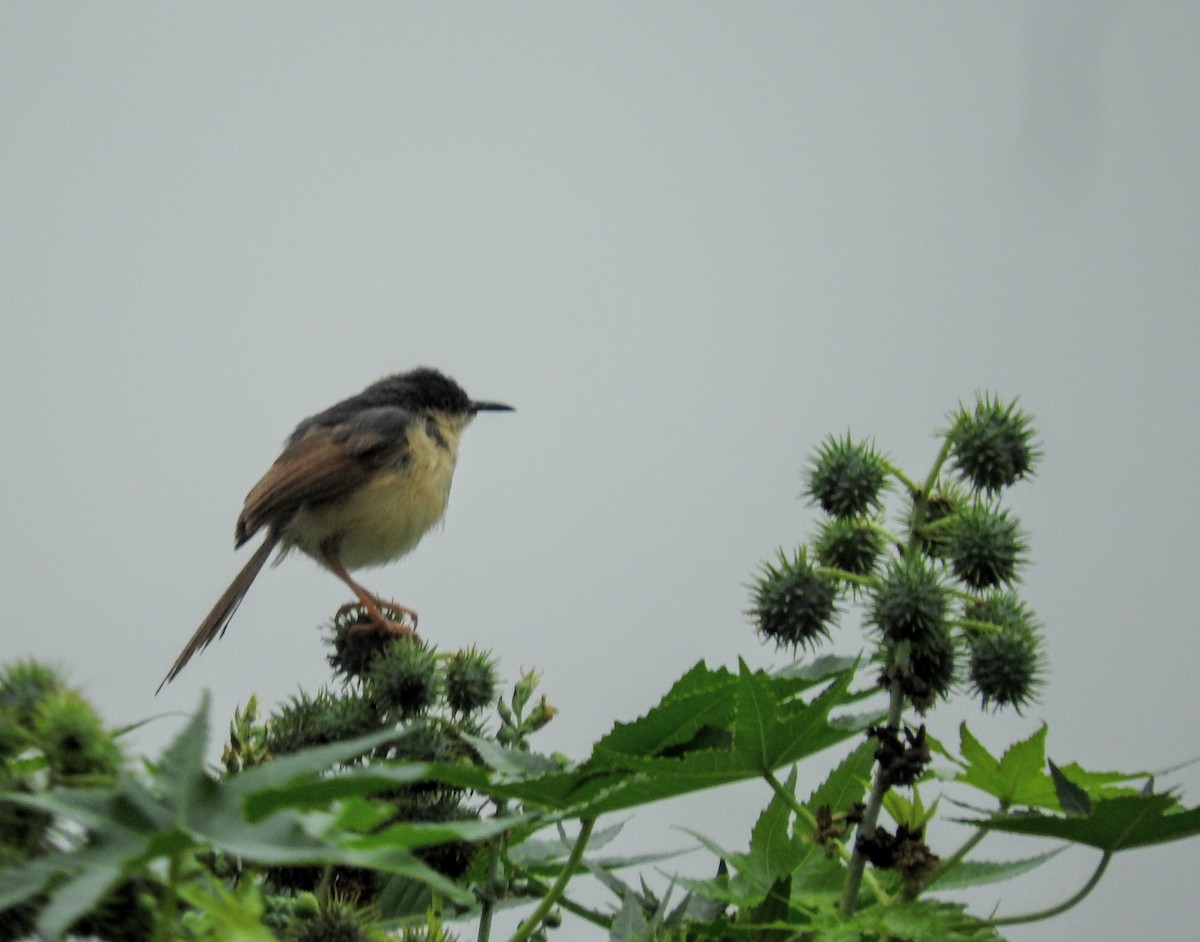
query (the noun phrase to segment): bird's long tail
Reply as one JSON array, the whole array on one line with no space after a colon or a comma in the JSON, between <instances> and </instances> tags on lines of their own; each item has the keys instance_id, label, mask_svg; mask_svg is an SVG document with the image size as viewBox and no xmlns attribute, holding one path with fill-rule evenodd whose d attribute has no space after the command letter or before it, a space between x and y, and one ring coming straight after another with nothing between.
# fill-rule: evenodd
<instances>
[{"instance_id":1,"label":"bird's long tail","mask_svg":"<svg viewBox=\"0 0 1200 942\"><path fill-rule=\"evenodd\" d=\"M280 537L272 531L266 538L222 595L188 642L157 689L156 694L179 674L193 656L223 633L242 600L278 542Z\"/></svg>"}]
</instances>

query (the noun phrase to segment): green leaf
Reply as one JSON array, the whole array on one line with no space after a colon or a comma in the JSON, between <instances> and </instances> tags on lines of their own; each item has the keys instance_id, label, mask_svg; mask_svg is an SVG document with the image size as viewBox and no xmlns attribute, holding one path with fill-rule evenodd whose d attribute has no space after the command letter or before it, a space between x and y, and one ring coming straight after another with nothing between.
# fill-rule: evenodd
<instances>
[{"instance_id":1,"label":"green leaf","mask_svg":"<svg viewBox=\"0 0 1200 942\"><path fill-rule=\"evenodd\" d=\"M254 809L253 816L256 820L264 814L263 796L271 790L285 791L296 779L318 776L337 764L346 761L394 740L403 731L385 730L352 739L305 749L285 755L226 778L222 782L232 793L246 798Z\"/></svg>"},{"instance_id":2,"label":"green leaf","mask_svg":"<svg viewBox=\"0 0 1200 942\"><path fill-rule=\"evenodd\" d=\"M833 655L823 655L815 658L803 658L775 672L772 676L777 679L795 681L797 692L806 688L819 685L838 676L848 673L854 673L862 658Z\"/></svg>"},{"instance_id":3,"label":"green leaf","mask_svg":"<svg viewBox=\"0 0 1200 942\"><path fill-rule=\"evenodd\" d=\"M621 908L613 920L609 938L610 942L640 942L646 938L649 930L649 925L638 901L634 894L630 892L624 895Z\"/></svg>"},{"instance_id":4,"label":"green leaf","mask_svg":"<svg viewBox=\"0 0 1200 942\"><path fill-rule=\"evenodd\" d=\"M841 727L830 721L830 711L863 696L848 691L851 675L841 675L810 703L794 695L795 680L746 671L735 678L726 671L710 672L702 663L683 677L661 703L634 723L620 724L596 745L591 758L580 767L512 783L496 782L470 786L495 797L514 798L534 807L594 814L625 809L695 791L760 776L763 767L774 770L856 735L853 729ZM734 730L734 745L671 751L694 741L701 729L714 728L718 720ZM735 726L735 699L739 707Z\"/></svg>"},{"instance_id":5,"label":"green leaf","mask_svg":"<svg viewBox=\"0 0 1200 942\"><path fill-rule=\"evenodd\" d=\"M914 785L911 790L913 796L911 800L907 798L897 789L891 789L884 795L884 807L895 822L912 830L923 829L935 813L940 800L940 796L929 809L925 808L921 799L918 787Z\"/></svg>"},{"instance_id":6,"label":"green leaf","mask_svg":"<svg viewBox=\"0 0 1200 942\"><path fill-rule=\"evenodd\" d=\"M1004 880L1029 872L1059 854L1065 849L1065 845L1048 852L1019 860L999 862L979 861L962 861L942 874L936 875L924 889L946 890L962 888Z\"/></svg>"},{"instance_id":7,"label":"green leaf","mask_svg":"<svg viewBox=\"0 0 1200 942\"><path fill-rule=\"evenodd\" d=\"M1062 809L1067 815L1089 815L1093 809L1093 802L1085 790L1065 776L1061 770L1050 760L1049 768L1055 791Z\"/></svg>"},{"instance_id":8,"label":"green leaf","mask_svg":"<svg viewBox=\"0 0 1200 942\"><path fill-rule=\"evenodd\" d=\"M260 890L252 881L242 881L235 890L228 890L211 878L202 882L181 883L178 887L179 895L191 906L207 915L210 924L218 928L214 938L227 942L275 942L276 937L261 921L264 908Z\"/></svg>"},{"instance_id":9,"label":"green leaf","mask_svg":"<svg viewBox=\"0 0 1200 942\"><path fill-rule=\"evenodd\" d=\"M767 887L779 878L790 874L808 848L792 839L791 826L793 813L790 806L776 793L760 815L751 832L749 854L745 862L754 869L757 879ZM797 772L793 768L784 787L790 792L794 792Z\"/></svg>"},{"instance_id":10,"label":"green leaf","mask_svg":"<svg viewBox=\"0 0 1200 942\"><path fill-rule=\"evenodd\" d=\"M957 776L957 780L995 796L1005 807L1015 805L1056 809L1060 806L1050 778L1045 772L1045 740L1048 728L1044 725L1030 737L1011 746L1000 760L996 760L974 737L964 722L960 727L960 750L966 763L964 771Z\"/></svg>"},{"instance_id":11,"label":"green leaf","mask_svg":"<svg viewBox=\"0 0 1200 942\"><path fill-rule=\"evenodd\" d=\"M339 832L325 836L345 848L356 851L371 850L383 848L412 849L456 841L477 842L511 829L525 822L528 818L523 815L513 815L505 817L443 822L398 822L382 830L363 835L352 832Z\"/></svg>"},{"instance_id":12,"label":"green leaf","mask_svg":"<svg viewBox=\"0 0 1200 942\"><path fill-rule=\"evenodd\" d=\"M293 776L284 784L274 785L254 791L255 782L234 782L248 772L225 780L231 793L241 799L246 821L256 823L284 809L299 810L326 807L333 801L355 797L362 797L391 789L429 780L431 766L423 763L376 763L368 768L353 770L326 778L315 778L310 775Z\"/></svg>"},{"instance_id":13,"label":"green leaf","mask_svg":"<svg viewBox=\"0 0 1200 942\"><path fill-rule=\"evenodd\" d=\"M0 870L0 912L18 905L38 895L47 884L61 873L61 869L51 862L54 858L20 862L20 866L13 866Z\"/></svg>"},{"instance_id":14,"label":"green leaf","mask_svg":"<svg viewBox=\"0 0 1200 942\"><path fill-rule=\"evenodd\" d=\"M699 731L706 726L727 727L732 722L737 679L724 668L712 672L703 662L699 662L675 683L659 704L642 717L630 723L616 723L611 732L596 743L589 764L593 768L601 768L608 764L619 767L622 756L649 757L659 755L665 750L691 741Z\"/></svg>"},{"instance_id":15,"label":"green leaf","mask_svg":"<svg viewBox=\"0 0 1200 942\"><path fill-rule=\"evenodd\" d=\"M778 723L767 731L766 746L768 760L772 769L796 762L857 734L856 728L835 725L829 720L831 711L858 698L849 692L852 674L844 674L837 678L818 696L807 704L796 698L781 705Z\"/></svg>"},{"instance_id":16,"label":"green leaf","mask_svg":"<svg viewBox=\"0 0 1200 942\"><path fill-rule=\"evenodd\" d=\"M1200 834L1200 807L1179 811L1177 799L1169 794L1150 794L1100 799L1094 803L1090 815L1064 817L1036 812L1000 815L980 821L968 822L981 827L1008 832L1058 838L1109 852L1173 841Z\"/></svg>"},{"instance_id":17,"label":"green leaf","mask_svg":"<svg viewBox=\"0 0 1200 942\"><path fill-rule=\"evenodd\" d=\"M893 942L999 942L1000 938L994 929L966 915L962 906L926 899L922 899L886 906L871 906L858 911L849 922L852 927L865 935L850 936L849 938L887 939Z\"/></svg>"},{"instance_id":18,"label":"green leaf","mask_svg":"<svg viewBox=\"0 0 1200 942\"><path fill-rule=\"evenodd\" d=\"M37 919L38 932L47 939L57 939L85 914L95 907L105 894L119 882L123 869L120 862L115 861L104 865L93 865L74 875L56 887Z\"/></svg>"},{"instance_id":19,"label":"green leaf","mask_svg":"<svg viewBox=\"0 0 1200 942\"><path fill-rule=\"evenodd\" d=\"M492 770L508 778L516 780L562 770L561 766L549 757L534 753L502 746L489 738L460 733L460 738L469 744L482 761Z\"/></svg>"},{"instance_id":20,"label":"green leaf","mask_svg":"<svg viewBox=\"0 0 1200 942\"><path fill-rule=\"evenodd\" d=\"M420 881L398 874L392 874L386 879L375 902L380 918L385 920L400 919L418 915L423 916L427 913L433 901L433 895L429 887Z\"/></svg>"},{"instance_id":21,"label":"green leaf","mask_svg":"<svg viewBox=\"0 0 1200 942\"><path fill-rule=\"evenodd\" d=\"M678 881L682 886L708 899L734 906L745 907L756 905L766 898L772 884L761 861L756 861L748 854L727 851L704 836L695 832L687 831L722 862L717 875L710 880L695 880L682 878Z\"/></svg>"},{"instance_id":22,"label":"green leaf","mask_svg":"<svg viewBox=\"0 0 1200 942\"><path fill-rule=\"evenodd\" d=\"M743 762L759 771L771 771L774 767L772 760L774 750L770 748L768 741L778 724L779 710L769 677L761 672L751 672L746 663L739 658L739 674L735 706L734 749Z\"/></svg>"},{"instance_id":23,"label":"green leaf","mask_svg":"<svg viewBox=\"0 0 1200 942\"><path fill-rule=\"evenodd\" d=\"M865 740L839 763L820 786L814 791L805 804L813 812L827 804L835 814L847 811L856 803L862 801L868 787L875 761L874 756L876 746L873 740Z\"/></svg>"}]
</instances>

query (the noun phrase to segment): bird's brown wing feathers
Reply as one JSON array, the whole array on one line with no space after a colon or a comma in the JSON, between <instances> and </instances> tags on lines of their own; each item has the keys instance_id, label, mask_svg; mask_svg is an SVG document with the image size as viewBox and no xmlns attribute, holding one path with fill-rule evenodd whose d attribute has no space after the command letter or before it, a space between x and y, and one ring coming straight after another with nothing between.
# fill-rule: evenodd
<instances>
[{"instance_id":1,"label":"bird's brown wing feathers","mask_svg":"<svg viewBox=\"0 0 1200 942\"><path fill-rule=\"evenodd\" d=\"M285 523L302 504L329 499L347 491L362 483L382 465L402 454L406 443L405 439L397 439L391 429L365 429L358 423L313 428L302 438L287 448L247 496L236 530L237 542L239 546L263 526L278 527Z\"/></svg>"}]
</instances>

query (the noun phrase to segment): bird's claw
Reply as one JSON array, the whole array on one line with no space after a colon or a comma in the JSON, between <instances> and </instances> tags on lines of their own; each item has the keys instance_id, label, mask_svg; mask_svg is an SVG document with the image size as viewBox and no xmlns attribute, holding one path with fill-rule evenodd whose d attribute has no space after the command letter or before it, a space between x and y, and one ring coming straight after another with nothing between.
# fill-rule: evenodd
<instances>
[{"instance_id":1,"label":"bird's claw","mask_svg":"<svg viewBox=\"0 0 1200 942\"><path fill-rule=\"evenodd\" d=\"M335 620L341 621L353 614L354 621L349 628L350 633L360 633L368 631L379 631L420 640L416 630L418 618L417 613L411 609L394 603L377 600L378 615L390 616L381 619L366 606L357 601L344 604L336 611ZM406 620L410 621L412 625L406 624Z\"/></svg>"}]
</instances>

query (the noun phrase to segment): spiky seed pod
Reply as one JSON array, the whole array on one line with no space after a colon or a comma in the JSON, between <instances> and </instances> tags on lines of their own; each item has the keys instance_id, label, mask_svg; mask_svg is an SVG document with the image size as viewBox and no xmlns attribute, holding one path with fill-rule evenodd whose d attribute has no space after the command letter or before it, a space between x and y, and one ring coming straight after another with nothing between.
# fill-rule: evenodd
<instances>
[{"instance_id":1,"label":"spiky seed pod","mask_svg":"<svg viewBox=\"0 0 1200 942\"><path fill-rule=\"evenodd\" d=\"M1028 545L1016 520L1007 512L979 503L959 509L947 528L946 554L957 577L971 589L980 590L1011 584L1016 580L1018 567L1022 564Z\"/></svg>"},{"instance_id":2,"label":"spiky seed pod","mask_svg":"<svg viewBox=\"0 0 1200 942\"><path fill-rule=\"evenodd\" d=\"M316 718L316 730L320 738L326 742L338 742L375 732L384 726L383 720L371 700L364 696L352 695L337 696L329 694L322 701L323 708Z\"/></svg>"},{"instance_id":3,"label":"spiky seed pod","mask_svg":"<svg viewBox=\"0 0 1200 942\"><path fill-rule=\"evenodd\" d=\"M967 605L965 613L967 618L996 625L999 631L974 630L970 635L968 668L972 692L979 697L984 708L1011 706L1019 713L1024 706L1035 700L1042 683L1041 671L1040 636L1035 616L1014 593L992 593Z\"/></svg>"},{"instance_id":4,"label":"spiky seed pod","mask_svg":"<svg viewBox=\"0 0 1200 942\"><path fill-rule=\"evenodd\" d=\"M974 621L985 622L1003 628L1016 628L1035 634L1038 630L1038 622L1032 610L1012 591L996 591L972 599L964 608L964 617Z\"/></svg>"},{"instance_id":5,"label":"spiky seed pod","mask_svg":"<svg viewBox=\"0 0 1200 942\"><path fill-rule=\"evenodd\" d=\"M20 753L29 743L28 732L16 721L14 711L0 708L0 762L4 762Z\"/></svg>"},{"instance_id":6,"label":"spiky seed pod","mask_svg":"<svg viewBox=\"0 0 1200 942\"><path fill-rule=\"evenodd\" d=\"M404 719L424 713L437 702L442 690L442 678L437 658L434 652L423 644L408 638L396 638L372 660L366 679L368 694L380 712L393 711Z\"/></svg>"},{"instance_id":7,"label":"spiky seed pod","mask_svg":"<svg viewBox=\"0 0 1200 942\"><path fill-rule=\"evenodd\" d=\"M283 755L311 746L325 744L319 718L324 708L320 700L326 693L322 690L313 698L302 691L292 697L267 719L264 741L265 748L271 755Z\"/></svg>"},{"instance_id":8,"label":"spiky seed pod","mask_svg":"<svg viewBox=\"0 0 1200 942\"><path fill-rule=\"evenodd\" d=\"M814 544L814 555L823 565L859 575L867 575L873 571L884 549L884 539L866 518L829 518L825 521Z\"/></svg>"},{"instance_id":9,"label":"spiky seed pod","mask_svg":"<svg viewBox=\"0 0 1200 942\"><path fill-rule=\"evenodd\" d=\"M368 671L372 660L394 640L394 636L375 628L365 613L356 610L352 616L335 620L329 639L332 653L327 656L328 661L336 673L346 679L362 679Z\"/></svg>"},{"instance_id":10,"label":"spiky seed pod","mask_svg":"<svg viewBox=\"0 0 1200 942\"><path fill-rule=\"evenodd\" d=\"M921 555L915 554L902 560L893 561L888 567L880 585L873 590L867 620L880 630L886 640L893 644L903 641L912 641L919 645L928 637L945 632L949 595L947 588Z\"/></svg>"},{"instance_id":11,"label":"spiky seed pod","mask_svg":"<svg viewBox=\"0 0 1200 942\"><path fill-rule=\"evenodd\" d=\"M391 748L390 757L398 761L452 764L462 758L470 755L469 749L464 745L455 732L446 730L441 722L425 718L416 720L402 730ZM444 790L443 786L433 783L418 784L414 787L409 785L408 790L414 789L419 791Z\"/></svg>"},{"instance_id":12,"label":"spiky seed pod","mask_svg":"<svg viewBox=\"0 0 1200 942\"><path fill-rule=\"evenodd\" d=\"M881 494L887 482L887 464L869 443L854 443L848 432L843 440L830 435L821 445L808 472L808 495L828 514L835 517L850 517L863 516L881 507Z\"/></svg>"},{"instance_id":13,"label":"spiky seed pod","mask_svg":"<svg viewBox=\"0 0 1200 942\"><path fill-rule=\"evenodd\" d=\"M936 559L946 559L946 546L948 538L946 522L967 500L962 489L952 481L939 481L926 501L924 513L919 525L915 526L919 550L929 557ZM913 530L916 523L910 508L907 521L909 531Z\"/></svg>"},{"instance_id":14,"label":"spiky seed pod","mask_svg":"<svg viewBox=\"0 0 1200 942\"><path fill-rule=\"evenodd\" d=\"M761 635L774 641L777 646L815 646L828 637L830 624L835 616L836 585L833 580L817 572L807 559L806 549L801 548L789 558L781 549L778 556L778 564L764 563L752 588L752 605L747 614L753 619Z\"/></svg>"},{"instance_id":15,"label":"spiky seed pod","mask_svg":"<svg viewBox=\"0 0 1200 942\"><path fill-rule=\"evenodd\" d=\"M294 924L287 936L288 942L371 942L380 936L371 925L372 919L369 913L348 902L334 899L313 917Z\"/></svg>"},{"instance_id":16,"label":"spiky seed pod","mask_svg":"<svg viewBox=\"0 0 1200 942\"><path fill-rule=\"evenodd\" d=\"M30 728L35 714L43 701L52 695L66 689L66 682L61 672L55 668L30 660L9 664L0 675L0 710L5 711L11 720L20 726Z\"/></svg>"},{"instance_id":17,"label":"spiky seed pod","mask_svg":"<svg viewBox=\"0 0 1200 942\"><path fill-rule=\"evenodd\" d=\"M336 695L323 688L313 698L302 692L292 697L285 706L269 718L266 728L265 747L271 755L281 755L297 751L304 748L341 741L370 733L382 728L383 720L371 701L365 697L354 694Z\"/></svg>"},{"instance_id":18,"label":"spiky seed pod","mask_svg":"<svg viewBox=\"0 0 1200 942\"><path fill-rule=\"evenodd\" d=\"M350 899L362 901L371 901L378 895L381 883L378 873L369 869L338 865L333 867L293 865L267 868L263 873L266 887L274 893L291 895L300 893L294 914L301 919L314 917L315 913L309 906L303 903L305 897L325 884L326 892L339 899ZM291 921L276 920L286 925Z\"/></svg>"},{"instance_id":19,"label":"spiky seed pod","mask_svg":"<svg viewBox=\"0 0 1200 942\"><path fill-rule=\"evenodd\" d=\"M890 666L879 679L885 686L893 680L898 680L905 696L922 715L926 714L938 698L948 697L956 682L957 656L953 635L948 624L943 623L940 628L927 634L920 643L906 642L896 646Z\"/></svg>"},{"instance_id":20,"label":"spiky seed pod","mask_svg":"<svg viewBox=\"0 0 1200 942\"><path fill-rule=\"evenodd\" d=\"M81 776L112 776L121 767L122 756L111 734L106 730L94 709L76 692L64 689L49 695L40 703L34 716L32 735L35 743L43 752L54 776L59 779Z\"/></svg>"},{"instance_id":21,"label":"spiky seed pod","mask_svg":"<svg viewBox=\"0 0 1200 942\"><path fill-rule=\"evenodd\" d=\"M992 495L1031 475L1040 454L1035 444L1031 417L1018 409L1016 401L1006 404L998 398L983 394L978 396L973 411L962 405L954 415L951 428L947 434L955 467L977 491Z\"/></svg>"},{"instance_id":22,"label":"spiky seed pod","mask_svg":"<svg viewBox=\"0 0 1200 942\"><path fill-rule=\"evenodd\" d=\"M445 666L446 702L453 712L465 716L474 713L492 702L496 694L497 680L494 660L487 654L473 649L457 652Z\"/></svg>"},{"instance_id":23,"label":"spiky seed pod","mask_svg":"<svg viewBox=\"0 0 1200 942\"><path fill-rule=\"evenodd\" d=\"M1024 706L1035 700L1041 684L1039 669L1039 638L1034 634L1012 629L993 634L980 634L972 638L970 646L969 669L973 692L978 695L984 708L1011 706L1019 713Z\"/></svg>"}]
</instances>

